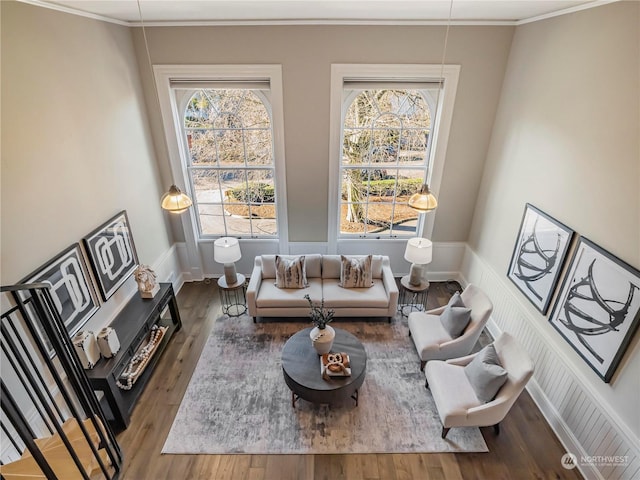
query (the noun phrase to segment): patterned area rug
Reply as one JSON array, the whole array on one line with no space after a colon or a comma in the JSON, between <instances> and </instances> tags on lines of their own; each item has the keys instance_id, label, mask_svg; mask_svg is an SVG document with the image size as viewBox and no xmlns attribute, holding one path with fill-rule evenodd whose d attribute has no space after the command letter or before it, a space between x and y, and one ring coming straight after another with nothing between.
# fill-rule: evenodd
<instances>
[{"instance_id":1,"label":"patterned area rug","mask_svg":"<svg viewBox=\"0 0 640 480\"><path fill-rule=\"evenodd\" d=\"M359 393L359 406L352 401L337 405L315 405L300 399L292 409L290 392L284 381L280 361L282 346L291 335L310 325L302 321L266 321L254 324L248 315L233 319L223 316L217 320L204 348L162 451L174 454L294 454L446 452L487 452L487 447L478 428L452 428L445 441L440 437L441 426L430 392L424 388L425 380L405 321L397 319L391 324L381 320L366 322L335 321L332 326L350 331L364 343L368 358L366 377Z\"/></svg>"}]
</instances>

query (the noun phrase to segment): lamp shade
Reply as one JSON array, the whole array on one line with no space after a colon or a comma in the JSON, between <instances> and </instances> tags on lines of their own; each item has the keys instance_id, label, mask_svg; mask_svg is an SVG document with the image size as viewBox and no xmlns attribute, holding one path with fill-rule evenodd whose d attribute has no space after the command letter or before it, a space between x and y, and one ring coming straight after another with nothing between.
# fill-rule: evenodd
<instances>
[{"instance_id":1,"label":"lamp shade","mask_svg":"<svg viewBox=\"0 0 640 480\"><path fill-rule=\"evenodd\" d=\"M241 259L241 252L238 239L231 237L224 237L217 239L214 243L214 260L219 263L227 264L235 262Z\"/></svg>"},{"instance_id":2,"label":"lamp shade","mask_svg":"<svg viewBox=\"0 0 640 480\"><path fill-rule=\"evenodd\" d=\"M187 210L192 204L192 200L175 185L171 185L169 191L162 197L161 206L163 209L173 213L181 213Z\"/></svg>"},{"instance_id":3,"label":"lamp shade","mask_svg":"<svg viewBox=\"0 0 640 480\"><path fill-rule=\"evenodd\" d=\"M422 213L431 211L437 208L438 203L436 198L430 190L428 184L423 184L419 192L416 193L411 196L408 201L408 206Z\"/></svg>"},{"instance_id":4,"label":"lamp shade","mask_svg":"<svg viewBox=\"0 0 640 480\"><path fill-rule=\"evenodd\" d=\"M421 265L430 263L432 260L432 242L428 239L420 237L415 237L408 240L404 256L405 260L415 264Z\"/></svg>"}]
</instances>

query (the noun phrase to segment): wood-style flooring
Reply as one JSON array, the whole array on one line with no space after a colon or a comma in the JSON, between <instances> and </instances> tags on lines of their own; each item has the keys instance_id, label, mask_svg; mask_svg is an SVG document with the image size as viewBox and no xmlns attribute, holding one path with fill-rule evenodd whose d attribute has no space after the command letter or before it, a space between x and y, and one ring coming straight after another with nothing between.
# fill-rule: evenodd
<instances>
[{"instance_id":1,"label":"wood-style flooring","mask_svg":"<svg viewBox=\"0 0 640 480\"><path fill-rule=\"evenodd\" d=\"M159 479L300 480L312 479L341 480L394 480L417 479L470 480L571 479L582 478L576 470L565 470L559 462L565 451L527 392L523 393L501 425L500 434L496 436L491 427L481 429L489 449L489 453L306 455L161 455L161 450L206 340L216 318L222 313L215 281L186 283L177 296L183 325L170 342L134 410L130 427L118 435L125 457L121 479L130 480ZM446 303L457 284L432 283L428 299L429 309ZM420 367L416 355L416 368Z\"/></svg>"}]
</instances>

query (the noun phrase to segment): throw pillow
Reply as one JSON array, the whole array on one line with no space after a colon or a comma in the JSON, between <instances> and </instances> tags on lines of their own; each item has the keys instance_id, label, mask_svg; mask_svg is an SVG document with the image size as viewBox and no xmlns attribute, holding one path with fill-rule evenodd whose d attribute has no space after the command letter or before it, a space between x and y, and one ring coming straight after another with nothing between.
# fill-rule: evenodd
<instances>
[{"instance_id":1,"label":"throw pillow","mask_svg":"<svg viewBox=\"0 0 640 480\"><path fill-rule=\"evenodd\" d=\"M341 264L340 281L339 285L344 288L367 288L373 286L372 275L372 271L371 267L372 263L372 255L368 255L360 258L354 257L347 257L341 254Z\"/></svg>"},{"instance_id":2,"label":"throw pillow","mask_svg":"<svg viewBox=\"0 0 640 480\"><path fill-rule=\"evenodd\" d=\"M308 284L306 276L305 261L305 256L301 256L292 258L287 258L276 255L275 259L276 273L276 278L275 285L279 288L298 288L296 289L306 288Z\"/></svg>"},{"instance_id":3,"label":"throw pillow","mask_svg":"<svg viewBox=\"0 0 640 480\"><path fill-rule=\"evenodd\" d=\"M460 295L460 292L456 291L452 296L449 301L447 305L447 306L452 307L465 307L465 305Z\"/></svg>"},{"instance_id":4,"label":"throw pillow","mask_svg":"<svg viewBox=\"0 0 640 480\"><path fill-rule=\"evenodd\" d=\"M506 381L509 373L503 368L493 344L489 344L480 351L471 362L464 367L465 373L480 402L486 403L494 399L500 389Z\"/></svg>"},{"instance_id":5,"label":"throw pillow","mask_svg":"<svg viewBox=\"0 0 640 480\"><path fill-rule=\"evenodd\" d=\"M447 306L440 316L441 323L444 328L452 338L458 338L463 333L470 321L471 309L463 307L453 307Z\"/></svg>"}]
</instances>

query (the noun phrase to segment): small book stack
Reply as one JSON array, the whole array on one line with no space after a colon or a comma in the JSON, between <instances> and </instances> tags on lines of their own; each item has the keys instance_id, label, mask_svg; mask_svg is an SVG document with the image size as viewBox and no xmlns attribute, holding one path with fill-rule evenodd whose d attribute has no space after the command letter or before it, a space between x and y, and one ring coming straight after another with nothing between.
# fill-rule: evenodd
<instances>
[{"instance_id":1,"label":"small book stack","mask_svg":"<svg viewBox=\"0 0 640 480\"><path fill-rule=\"evenodd\" d=\"M321 373L323 378L334 377L343 377L351 375L351 369L349 357L347 353L339 352L341 353L332 353L324 354L320 356Z\"/></svg>"}]
</instances>

